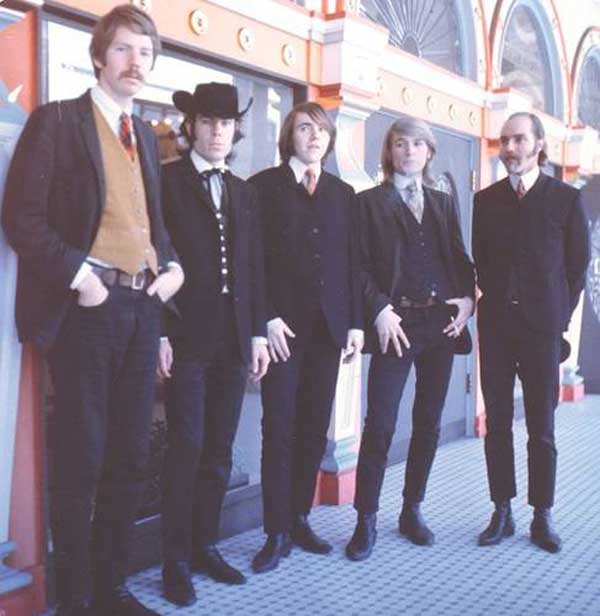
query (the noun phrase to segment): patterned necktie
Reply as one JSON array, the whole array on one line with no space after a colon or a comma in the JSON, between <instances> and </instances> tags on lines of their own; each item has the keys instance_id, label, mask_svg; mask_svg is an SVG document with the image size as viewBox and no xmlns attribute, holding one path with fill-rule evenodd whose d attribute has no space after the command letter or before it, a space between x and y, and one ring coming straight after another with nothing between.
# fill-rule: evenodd
<instances>
[{"instance_id":1,"label":"patterned necktie","mask_svg":"<svg viewBox=\"0 0 600 616\"><path fill-rule=\"evenodd\" d=\"M306 168L305 177L305 183L306 189L309 195L313 195L316 189L317 183L317 178L314 169L310 168Z\"/></svg>"},{"instance_id":2,"label":"patterned necktie","mask_svg":"<svg viewBox=\"0 0 600 616\"><path fill-rule=\"evenodd\" d=\"M407 197L407 204L411 212L419 223L421 223L423 214L423 203L421 194L415 180L408 184L405 189Z\"/></svg>"},{"instance_id":3,"label":"patterned necktie","mask_svg":"<svg viewBox=\"0 0 600 616\"><path fill-rule=\"evenodd\" d=\"M527 191L523 182L522 178L519 178L519 181L516 190L517 196L520 201L525 195Z\"/></svg>"},{"instance_id":4,"label":"patterned necktie","mask_svg":"<svg viewBox=\"0 0 600 616\"><path fill-rule=\"evenodd\" d=\"M119 135L120 141L132 162L135 160L136 152L133 142L133 139L131 123L131 119L129 115L123 112L119 118Z\"/></svg>"}]
</instances>

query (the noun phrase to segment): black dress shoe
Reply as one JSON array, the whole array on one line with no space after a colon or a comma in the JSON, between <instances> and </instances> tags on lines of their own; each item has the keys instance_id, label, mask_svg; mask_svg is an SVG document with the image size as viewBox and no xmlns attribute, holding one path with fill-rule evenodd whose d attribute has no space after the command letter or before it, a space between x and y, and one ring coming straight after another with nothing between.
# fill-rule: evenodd
<instances>
[{"instance_id":1,"label":"black dress shoe","mask_svg":"<svg viewBox=\"0 0 600 616\"><path fill-rule=\"evenodd\" d=\"M431 546L434 542L434 535L427 526L423 517L420 511L420 507L419 503L405 503L402 509L399 519L399 530L400 534L406 537L414 544L422 546Z\"/></svg>"},{"instance_id":2,"label":"black dress shoe","mask_svg":"<svg viewBox=\"0 0 600 616\"><path fill-rule=\"evenodd\" d=\"M511 510L510 501L502 501L495 504L496 508L491 518L489 525L478 537L478 544L481 546L489 546L499 544L504 537L508 537L514 535L515 531L515 525Z\"/></svg>"},{"instance_id":3,"label":"black dress shoe","mask_svg":"<svg viewBox=\"0 0 600 616\"><path fill-rule=\"evenodd\" d=\"M88 600L75 600L59 604L55 612L55 616L91 616L94 614Z\"/></svg>"},{"instance_id":4,"label":"black dress shoe","mask_svg":"<svg viewBox=\"0 0 600 616\"><path fill-rule=\"evenodd\" d=\"M246 583L246 577L238 570L228 564L217 549L215 545L209 545L196 550L192 558L191 566L192 571L205 573L215 581L233 585L240 585Z\"/></svg>"},{"instance_id":5,"label":"black dress shoe","mask_svg":"<svg viewBox=\"0 0 600 616\"><path fill-rule=\"evenodd\" d=\"M94 599L93 606L93 613L97 616L160 616L159 613L146 607L135 598L125 585L120 585L108 592L98 596Z\"/></svg>"},{"instance_id":6,"label":"black dress shoe","mask_svg":"<svg viewBox=\"0 0 600 616\"><path fill-rule=\"evenodd\" d=\"M192 583L189 564L185 561L173 561L165 563L162 570L163 590L164 597L170 602L180 606L189 606L194 604L197 600L196 594Z\"/></svg>"},{"instance_id":7,"label":"black dress shoe","mask_svg":"<svg viewBox=\"0 0 600 616\"><path fill-rule=\"evenodd\" d=\"M371 554L376 541L377 534L376 525L376 513L366 514L359 513L356 526L352 537L345 550L347 556L350 560L359 561L367 559Z\"/></svg>"},{"instance_id":8,"label":"black dress shoe","mask_svg":"<svg viewBox=\"0 0 600 616\"><path fill-rule=\"evenodd\" d=\"M306 515L297 515L294 521L290 535L293 543L297 545L306 551L317 554L329 554L332 550L331 544L317 536L310 526Z\"/></svg>"},{"instance_id":9,"label":"black dress shoe","mask_svg":"<svg viewBox=\"0 0 600 616\"><path fill-rule=\"evenodd\" d=\"M560 537L553 529L551 523L551 515L549 509L535 508L534 515L530 528L530 536L531 542L548 552L552 553L556 553L561 550L562 544Z\"/></svg>"},{"instance_id":10,"label":"black dress shoe","mask_svg":"<svg viewBox=\"0 0 600 616\"><path fill-rule=\"evenodd\" d=\"M279 534L268 535L267 539L263 547L255 556L252 562L252 568L255 573L263 573L275 569L279 564L280 559L290 555L292 547L292 542L288 533L277 533Z\"/></svg>"}]
</instances>

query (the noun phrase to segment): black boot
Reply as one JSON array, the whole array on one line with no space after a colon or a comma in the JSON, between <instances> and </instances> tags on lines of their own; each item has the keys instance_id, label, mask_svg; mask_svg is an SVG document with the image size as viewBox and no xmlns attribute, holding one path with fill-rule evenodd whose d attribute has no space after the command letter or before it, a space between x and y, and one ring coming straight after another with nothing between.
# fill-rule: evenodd
<instances>
[{"instance_id":1,"label":"black boot","mask_svg":"<svg viewBox=\"0 0 600 616\"><path fill-rule=\"evenodd\" d=\"M215 545L208 545L196 550L192 558L191 567L192 571L207 573L209 577L216 581L232 585L240 585L246 583L246 577L238 570L228 564L219 552Z\"/></svg>"},{"instance_id":2,"label":"black boot","mask_svg":"<svg viewBox=\"0 0 600 616\"><path fill-rule=\"evenodd\" d=\"M553 530L551 522L551 509L535 507L534 514L530 529L530 536L531 542L548 552L555 553L560 551L562 544L561 540L558 534Z\"/></svg>"},{"instance_id":3,"label":"black boot","mask_svg":"<svg viewBox=\"0 0 600 616\"><path fill-rule=\"evenodd\" d=\"M402 509L399 519L399 531L401 535L405 536L412 542L417 545L426 546L431 546L434 542L434 535L427 526L423 517L420 511L420 503L409 503L405 502Z\"/></svg>"},{"instance_id":4,"label":"black boot","mask_svg":"<svg viewBox=\"0 0 600 616\"><path fill-rule=\"evenodd\" d=\"M371 554L376 541L377 534L376 525L376 513L364 514L359 512L355 529L352 537L346 548L346 555L350 560L359 561L367 559Z\"/></svg>"},{"instance_id":5,"label":"black boot","mask_svg":"<svg viewBox=\"0 0 600 616\"><path fill-rule=\"evenodd\" d=\"M495 502L496 507L489 524L487 528L479 535L478 542L479 546L487 546L499 544L504 537L508 537L514 535L515 531L515 525L511 510L510 500Z\"/></svg>"},{"instance_id":6,"label":"black boot","mask_svg":"<svg viewBox=\"0 0 600 616\"><path fill-rule=\"evenodd\" d=\"M288 533L276 533L278 534L268 535L267 540L262 548L255 556L252 562L252 567L255 573L260 573L269 571L275 569L279 564L281 558L289 556L292 548L292 542Z\"/></svg>"},{"instance_id":7,"label":"black boot","mask_svg":"<svg viewBox=\"0 0 600 616\"><path fill-rule=\"evenodd\" d=\"M306 515L297 515L294 520L291 532L291 536L292 542L306 551L317 554L329 554L332 550L332 545L315 534L310 526Z\"/></svg>"},{"instance_id":8,"label":"black boot","mask_svg":"<svg viewBox=\"0 0 600 616\"><path fill-rule=\"evenodd\" d=\"M171 562L165 562L162 572L163 588L163 594L166 599L172 603L179 606L189 606L194 604L197 600L196 594L191 579L190 569L187 561L173 561Z\"/></svg>"}]
</instances>

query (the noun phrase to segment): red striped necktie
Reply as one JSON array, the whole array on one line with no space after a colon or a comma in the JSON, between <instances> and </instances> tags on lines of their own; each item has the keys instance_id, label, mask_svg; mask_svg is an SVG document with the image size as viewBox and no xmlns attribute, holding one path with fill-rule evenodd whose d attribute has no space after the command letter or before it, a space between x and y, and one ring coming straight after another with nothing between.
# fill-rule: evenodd
<instances>
[{"instance_id":1,"label":"red striped necktie","mask_svg":"<svg viewBox=\"0 0 600 616\"><path fill-rule=\"evenodd\" d=\"M132 129L130 116L124 112L119 116L119 135L120 141L132 162L135 160L136 150L133 141Z\"/></svg>"}]
</instances>

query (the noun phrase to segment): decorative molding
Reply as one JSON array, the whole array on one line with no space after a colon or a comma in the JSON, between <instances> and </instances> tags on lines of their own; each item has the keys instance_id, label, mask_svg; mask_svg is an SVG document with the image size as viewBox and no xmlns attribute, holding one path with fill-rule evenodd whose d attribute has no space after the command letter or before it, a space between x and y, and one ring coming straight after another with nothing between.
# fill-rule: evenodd
<instances>
[{"instance_id":1,"label":"decorative molding","mask_svg":"<svg viewBox=\"0 0 600 616\"><path fill-rule=\"evenodd\" d=\"M288 66L294 66L297 61L297 54L296 49L293 45L289 44L283 44L281 52L283 62Z\"/></svg>"},{"instance_id":2,"label":"decorative molding","mask_svg":"<svg viewBox=\"0 0 600 616\"><path fill-rule=\"evenodd\" d=\"M238 30L237 37L238 43L241 49L246 52L250 52L255 46L256 36L253 30L247 27L243 27Z\"/></svg>"},{"instance_id":3,"label":"decorative molding","mask_svg":"<svg viewBox=\"0 0 600 616\"><path fill-rule=\"evenodd\" d=\"M193 32L198 35L203 35L208 31L209 27L209 21L207 16L200 9L196 9L190 13L189 20L190 26Z\"/></svg>"}]
</instances>

